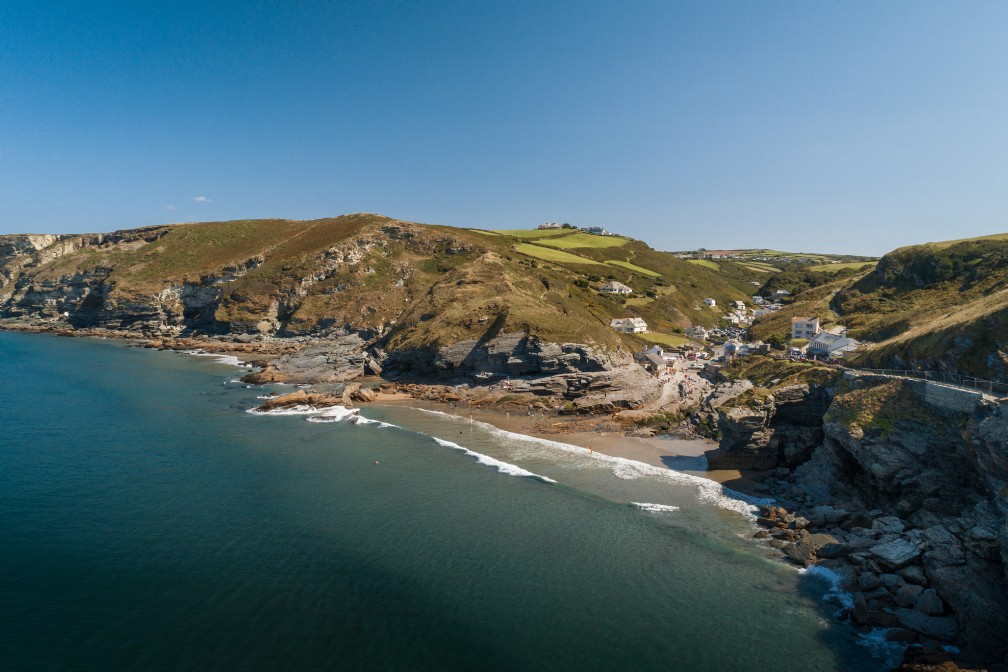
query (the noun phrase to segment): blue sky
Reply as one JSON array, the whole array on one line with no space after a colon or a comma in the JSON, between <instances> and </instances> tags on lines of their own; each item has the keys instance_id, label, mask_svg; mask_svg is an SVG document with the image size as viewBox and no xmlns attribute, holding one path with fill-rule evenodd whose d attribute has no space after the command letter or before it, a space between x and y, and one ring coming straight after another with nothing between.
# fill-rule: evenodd
<instances>
[{"instance_id":1,"label":"blue sky","mask_svg":"<svg viewBox=\"0 0 1008 672\"><path fill-rule=\"evenodd\" d=\"M551 220L602 226L643 239L659 249L758 247L878 254L904 244L1008 231L1008 3L573 2L329 3L306 1L288 3L4 2L0 10L0 233L101 231L168 222L270 217L301 219L367 211L423 222L486 228L520 228Z\"/></svg>"}]
</instances>

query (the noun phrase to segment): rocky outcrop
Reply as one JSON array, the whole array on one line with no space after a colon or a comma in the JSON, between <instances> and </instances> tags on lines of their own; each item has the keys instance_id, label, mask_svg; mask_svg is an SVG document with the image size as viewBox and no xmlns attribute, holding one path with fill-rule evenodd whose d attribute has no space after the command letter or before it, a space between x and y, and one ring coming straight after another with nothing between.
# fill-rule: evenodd
<instances>
[{"instance_id":1,"label":"rocky outcrop","mask_svg":"<svg viewBox=\"0 0 1008 672\"><path fill-rule=\"evenodd\" d=\"M812 452L823 441L823 418L832 398L831 391L818 385L800 384L775 389L754 391L746 390L728 399L721 399L716 408L716 421L719 434L719 448L707 454L708 464L713 469L727 468L765 470L781 467L792 468L808 460Z\"/></svg>"},{"instance_id":2,"label":"rocky outcrop","mask_svg":"<svg viewBox=\"0 0 1008 672\"><path fill-rule=\"evenodd\" d=\"M341 337L326 339L315 339L292 352L284 354L267 363L261 370L248 374L241 379L245 382L256 384L271 383L309 384L316 385L348 381L361 377L378 366L373 356L364 351L364 343L357 334L348 334Z\"/></svg>"},{"instance_id":3,"label":"rocky outcrop","mask_svg":"<svg viewBox=\"0 0 1008 672\"><path fill-rule=\"evenodd\" d=\"M498 377L537 375L550 375L583 372L601 372L632 363L628 355L621 353L608 353L589 345L572 343L559 344L544 342L535 337L520 333L501 334L487 341L469 340L434 348L401 350L389 354L383 366L389 377L436 376L444 379L465 378L481 372L489 372Z\"/></svg>"},{"instance_id":4,"label":"rocky outcrop","mask_svg":"<svg viewBox=\"0 0 1008 672\"><path fill-rule=\"evenodd\" d=\"M964 401L939 396L914 381L880 381L867 378L840 392L822 418L823 441L805 462L793 470L779 467L767 482L788 511L765 512L761 521L768 529L764 537L794 562L824 564L846 577L845 587L853 593L854 607L848 612L854 625L903 629L916 638L961 646L968 661L1002 662L1008 654L1008 575L1005 570L1008 545L1008 411L1003 403L980 399L970 414L962 411ZM833 541L815 548L809 541L815 533L832 535ZM808 422L821 405L813 401L807 410L794 416Z\"/></svg>"}]
</instances>

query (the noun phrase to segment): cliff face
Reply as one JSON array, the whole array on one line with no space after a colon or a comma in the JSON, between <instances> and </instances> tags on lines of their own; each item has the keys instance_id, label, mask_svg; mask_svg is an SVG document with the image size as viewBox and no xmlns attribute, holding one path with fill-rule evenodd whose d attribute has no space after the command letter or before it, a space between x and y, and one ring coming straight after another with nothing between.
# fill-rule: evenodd
<instances>
[{"instance_id":1,"label":"cliff face","mask_svg":"<svg viewBox=\"0 0 1008 672\"><path fill-rule=\"evenodd\" d=\"M333 352L345 354L337 368L361 369L368 348L369 370L453 378L488 370L500 376L596 372L632 364L608 320L625 309L600 295L586 281L588 272L556 265L540 265L515 252L515 240L494 234L416 224L374 215L361 214L316 221L259 220L156 227L104 234L0 237L0 318L29 327L111 330L155 338L209 335L233 338L337 341L347 335L359 336L356 354L348 355L343 342ZM585 268L606 267L603 263L584 258Z\"/></svg>"},{"instance_id":2,"label":"cliff face","mask_svg":"<svg viewBox=\"0 0 1008 672\"><path fill-rule=\"evenodd\" d=\"M717 426L720 434L719 449L707 455L709 467L715 469L727 468L765 470L780 467L792 468L808 460L812 452L823 440L822 419L832 400L832 391L819 385L806 383L777 388L766 394L748 391L720 405L717 411Z\"/></svg>"},{"instance_id":3,"label":"cliff face","mask_svg":"<svg viewBox=\"0 0 1008 672\"><path fill-rule=\"evenodd\" d=\"M770 535L770 541L800 563L823 562L847 577L846 586L855 596L851 617L856 624L899 628L963 647L975 660L1003 662L1008 648L1008 404L972 392L916 381L850 374L837 385L836 394L797 390L790 393L790 411L773 394L739 414L737 409L720 410L721 445L715 462L723 467L778 468L766 484L795 517ZM779 435L797 426L814 429L821 442L797 464L782 450ZM813 544L815 533L829 535L828 542Z\"/></svg>"}]
</instances>

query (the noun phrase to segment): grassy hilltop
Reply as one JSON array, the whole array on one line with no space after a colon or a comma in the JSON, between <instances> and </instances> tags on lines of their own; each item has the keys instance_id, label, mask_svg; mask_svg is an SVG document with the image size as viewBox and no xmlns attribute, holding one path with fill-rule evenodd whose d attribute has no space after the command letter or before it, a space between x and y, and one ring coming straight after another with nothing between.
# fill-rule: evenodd
<instances>
[{"instance_id":1,"label":"grassy hilltop","mask_svg":"<svg viewBox=\"0 0 1008 672\"><path fill-rule=\"evenodd\" d=\"M251 220L172 225L103 235L67 236L21 257L0 259L0 309L6 315L47 315L65 311L82 324L116 314L127 323L130 311L176 311L176 324L207 330L303 336L341 326L379 336L389 348L422 347L518 331L556 342L595 342L606 347L641 347L646 340L617 334L607 325L613 317L642 316L654 332L653 341L676 342L682 329L692 324L718 325L722 311L705 308L702 300L710 295L720 303L748 297L763 274L729 262L716 270L690 263L623 236L596 236L572 230L490 231L419 224L364 213L311 221ZM628 300L601 296L596 289L611 278L629 285L635 291ZM168 296L181 296L183 307L165 308Z\"/></svg>"},{"instance_id":2,"label":"grassy hilltop","mask_svg":"<svg viewBox=\"0 0 1008 672\"><path fill-rule=\"evenodd\" d=\"M775 276L770 284L796 284L799 289L794 302L784 310L757 323L753 330L755 336L765 338L787 333L793 315L819 315L822 321L847 325L852 335L873 343L857 360L866 365L907 368L943 369L987 379L1008 380L1008 233L976 238L909 246L887 253L876 265L862 272L841 271L821 279Z\"/></svg>"},{"instance_id":3,"label":"grassy hilltop","mask_svg":"<svg viewBox=\"0 0 1008 672\"><path fill-rule=\"evenodd\" d=\"M147 330L170 329L291 336L320 334L332 328L351 328L389 349L424 348L519 331L552 342L593 342L605 348L639 349L649 343L679 344L685 326L720 326L726 303L787 288L794 301L753 325L752 336L769 341L787 334L794 315L818 315L824 323L845 324L854 336L872 343L860 356L860 362L883 366L943 368L984 378L1008 380L1008 234L899 248L874 264L864 258L767 250L723 250L702 257L657 251L640 241L621 236L598 236L572 229L495 231L420 224L364 213L309 221L249 220L172 225L80 236L0 236L0 316L46 318L68 313L71 324ZM652 331L640 336L619 335L608 326L612 317L643 317ZM628 298L602 296L597 289L611 278L632 287ZM718 301L715 310L703 306L707 296Z\"/></svg>"}]
</instances>

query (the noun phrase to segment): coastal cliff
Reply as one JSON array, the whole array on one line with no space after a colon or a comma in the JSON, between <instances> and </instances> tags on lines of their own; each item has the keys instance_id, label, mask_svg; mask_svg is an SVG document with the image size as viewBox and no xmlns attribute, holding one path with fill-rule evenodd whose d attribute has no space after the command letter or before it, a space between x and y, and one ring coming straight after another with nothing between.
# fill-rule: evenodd
<instances>
[{"instance_id":1,"label":"coastal cliff","mask_svg":"<svg viewBox=\"0 0 1008 672\"><path fill-rule=\"evenodd\" d=\"M247 377L250 382L284 382L322 386L327 394L364 375L375 375L405 384L457 384L515 379L508 396L524 403L550 397L557 410L593 411L640 407L646 397L658 395L647 374L634 363L630 353L643 347L641 340L612 330L608 322L628 309L597 291L603 269L646 294L662 282L672 303L647 318L656 327L674 328L686 303L696 298L660 279L669 269L710 276L712 287L741 294L742 278L726 284L709 272L625 238L609 238L603 260L564 252L564 264L536 261L535 254L550 256L550 247L527 248L528 244L495 233L417 224L367 213L314 221L255 220L155 227L105 234L0 236L0 327L81 335L109 335L139 339L158 348L255 349L260 371ZM647 256L657 272L636 265L629 271L603 261Z\"/></svg>"},{"instance_id":2,"label":"coastal cliff","mask_svg":"<svg viewBox=\"0 0 1008 672\"><path fill-rule=\"evenodd\" d=\"M754 470L760 492L772 494L780 506L767 508L760 521L767 529L758 535L799 565L819 564L837 572L854 598L846 614L856 626L890 628L888 637L901 641L919 640L962 647L965 660L986 664L1005 662L1008 651L1008 439L1008 403L969 391L924 382L847 372L830 389L809 384L778 389L752 388L733 397L734 403L722 403L718 409L719 449L708 455L718 467Z\"/></svg>"}]
</instances>

